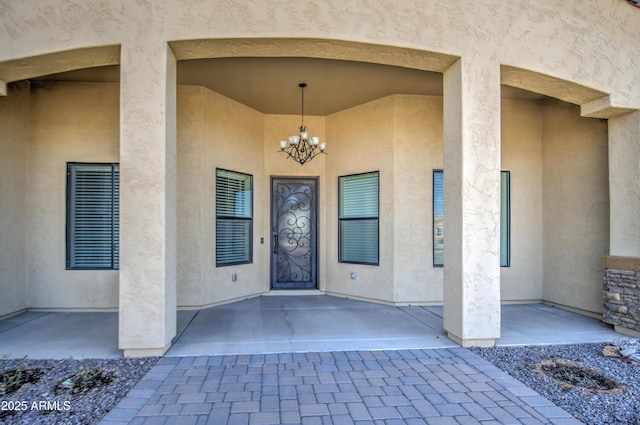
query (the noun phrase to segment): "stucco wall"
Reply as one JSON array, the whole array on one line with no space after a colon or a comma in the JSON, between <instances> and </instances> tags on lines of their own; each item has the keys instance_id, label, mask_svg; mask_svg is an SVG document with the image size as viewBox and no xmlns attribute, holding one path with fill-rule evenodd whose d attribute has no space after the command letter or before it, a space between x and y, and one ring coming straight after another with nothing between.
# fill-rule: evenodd
<instances>
[{"instance_id":1,"label":"stucco wall","mask_svg":"<svg viewBox=\"0 0 640 425\"><path fill-rule=\"evenodd\" d=\"M573 81L613 94L616 103L640 106L640 87L634 82L640 66L633 59L640 33L640 15L634 7L621 0L587 0L579 2L566 2L555 0L534 0L524 3L485 0L471 8L468 2L443 0L404 0L401 5L389 0L374 3L362 0L347 2L332 0L322 2L300 1L283 8L280 2L267 0L258 2L252 7L242 7L223 1L165 0L115 3L98 0L77 1L59 0L44 0L39 2L3 2L0 39L11 41L0 45L0 61L83 47L123 43L139 46L170 40L201 39L226 37L259 38L274 36L351 40L461 55L476 52L480 57ZM301 24L309 21L309 16L313 17L314 25ZM9 72L5 79L17 74Z\"/></svg>"},{"instance_id":2,"label":"stucco wall","mask_svg":"<svg viewBox=\"0 0 640 425\"><path fill-rule=\"evenodd\" d=\"M443 168L442 97L395 95L394 128L395 171L394 198L395 206L394 227L395 250L394 254L395 272L395 288L394 301L398 303L422 304L427 303L441 303L443 296L443 268L433 266L432 208L433 170Z\"/></svg>"},{"instance_id":3,"label":"stucco wall","mask_svg":"<svg viewBox=\"0 0 640 425\"><path fill-rule=\"evenodd\" d=\"M179 143L181 200L179 204L181 276L179 287L179 306L206 305L269 290L269 226L269 176L319 176L319 288L336 294L400 303L442 303L442 269L432 267L431 219L432 169L442 168L442 99L438 97L408 96L392 96L326 117L326 139L324 117L306 117L307 127L328 142L330 157L322 156L303 167L297 166L277 151L278 140L295 131L299 123L299 116L264 115L263 139L264 169L262 178L258 175L261 165L250 166L241 145L249 142L238 134L252 117L260 122L259 113L202 88L180 88L181 105ZM502 106L502 169L511 171L512 184L511 267L501 269L502 301L534 301L543 299L542 198L543 187L542 128L546 128L545 137L551 140L564 139L573 127L544 125L541 102L504 99ZM215 154L205 154L206 148L194 141L204 137L206 122L197 117L202 112L195 97L210 97L210 122L217 115L221 121L209 129L227 133L214 139L221 144L219 149L211 146L222 167L233 168L234 160L240 168L254 173L256 196L254 208L254 262L261 262L262 275L251 274L250 282L231 284L226 268L215 269L213 258L215 250L214 240L201 231L213 217L214 207L203 207L207 192L215 189L206 183L204 162ZM374 170L381 170L381 263L378 267L337 263L337 176ZM197 300L198 286L193 284L202 276L209 276L210 297ZM588 267L593 255L582 257L573 255L577 267ZM580 118L574 108L573 112L576 127L600 121ZM592 131L602 132L601 126L595 129L588 126L582 130L589 138ZM592 152L596 161L607 161L600 151ZM565 304L577 308L583 308L570 297ZM201 245L201 255L192 255L192 250ZM348 277L352 270L358 274L354 282ZM231 111L229 116L219 115L222 110ZM363 143L376 148L362 150ZM211 218L202 219L208 209ZM265 245L259 243L260 237L265 237ZM216 166L209 166L209 172L213 173ZM419 204L422 208L406 208ZM385 172L392 173L385 181Z\"/></svg>"},{"instance_id":4,"label":"stucco wall","mask_svg":"<svg viewBox=\"0 0 640 425\"><path fill-rule=\"evenodd\" d=\"M180 87L178 93L179 104L178 111L178 273L177 295L179 307L204 306L258 294L265 291L264 282L264 245L260 244L260 237L264 234L265 196L263 189L265 183L263 149L263 114L202 87ZM253 197L253 260L251 264L221 267L216 267L215 246L215 179L217 167L253 175L254 192ZM232 283L231 274L237 274L237 281Z\"/></svg>"},{"instance_id":5,"label":"stucco wall","mask_svg":"<svg viewBox=\"0 0 640 425\"><path fill-rule=\"evenodd\" d=\"M29 298L6 312L24 308L48 308L115 309L118 305L118 271L65 271L66 162L118 162L118 86L113 84L49 84L34 88L31 113L17 109L25 119L30 116L31 130L29 150L29 185L21 192L16 190L21 186L13 185L17 200L27 192L29 201L28 228L29 272L28 276ZM262 146L263 131L262 114L201 87L180 87L178 95L178 277L177 295L179 307L207 305L264 292L264 257L260 237L264 220L264 191L256 190L254 197L254 264L215 269L215 166L253 174L256 189L265 186ZM25 297L27 284L24 278L21 286L16 284L12 294ZM10 271L17 277L22 269L13 263ZM231 273L238 273L238 282L231 283ZM0 222L11 226L8 213ZM15 160L12 166L16 167L21 163ZM17 230L25 227L12 226Z\"/></svg>"},{"instance_id":6,"label":"stucco wall","mask_svg":"<svg viewBox=\"0 0 640 425\"><path fill-rule=\"evenodd\" d=\"M203 188L204 184L203 173L204 104L203 100L206 89L201 87L179 86L177 94L177 165L178 170L177 211L177 227L178 231L177 244L177 306L190 306L202 304L203 267L204 254L203 249L204 240L203 229L203 207L204 199Z\"/></svg>"},{"instance_id":7,"label":"stucco wall","mask_svg":"<svg viewBox=\"0 0 640 425\"><path fill-rule=\"evenodd\" d=\"M114 309L118 307L118 271L65 270L66 182L66 162L119 162L119 93L117 84L33 83L29 118L30 128L28 161L29 175L26 189L27 197L27 264L29 286L27 306L31 308L95 308Z\"/></svg>"},{"instance_id":8,"label":"stucco wall","mask_svg":"<svg viewBox=\"0 0 640 425\"><path fill-rule=\"evenodd\" d=\"M283 9L280 2L265 0L247 8L219 0L198 1L170 0L127 2L47 0L36 2L1 2L0 49L0 79L7 82L88 66L120 63L126 90L135 91L142 74L156 95L167 83L158 64L166 59L168 40L236 38L247 42L231 45L228 56L243 56L252 51L252 40L278 36L290 41L315 37L327 43L313 56L366 60L443 72L442 54L464 57L464 62L480 62L494 75L502 64L532 71L538 77L535 86L550 96L626 108L640 108L640 64L636 59L640 37L640 13L624 0L587 0L579 2L548 0L513 2L486 0L470 8L469 3L440 0L391 2L299 1ZM112 88L105 101L113 106L106 115L87 113L100 110L105 104L98 91L86 97L68 86L64 94L56 87L46 96L35 94L29 160L26 219L27 276L31 284L27 306L73 307L77 304L67 294L76 293L86 306L115 307L116 273L107 272L87 278L85 272L64 272L64 162L71 160L117 160L117 89ZM577 109L546 105L543 112L541 205L542 209L543 296L546 300L598 312L602 301L592 282L599 273L599 256L606 253L606 173L599 162L606 156L604 123L579 121ZM336 260L336 177L343 174L381 169L382 222L381 267L375 269L387 283L397 276L389 252L397 252L389 233L395 223L384 221L399 205L391 201L395 158L387 145L377 144L373 150L375 157L354 161L357 145L340 145L341 136L388 142L392 126L381 127L372 117L386 116L391 106L378 102L362 107L366 126L347 118L363 118L352 110L326 118L330 153L338 158L327 163L326 181L320 183L326 197L326 265ZM366 286L374 268L362 267L355 282L348 281L349 266L327 267L327 289L385 299L394 299L390 282L370 289ZM208 193L214 159L224 157L226 166L240 166L240 148L229 146L231 153L204 151L212 148L203 135L203 155L212 161L202 165L202 193ZM503 298L534 297L540 290L532 273L531 292L518 295L515 263L510 270L503 270ZM278 55L305 56L316 41L281 48L280 39L270 45ZM137 134L134 125L129 124L122 144L158 139L143 125ZM266 187L268 154L249 158L247 168L262 170L262 182L253 181ZM632 124L618 141L637 146L638 128ZM213 275L201 256L202 265L192 264L186 269L196 279L200 269L209 280ZM525 230L514 219L514 262L519 261L515 251L535 253L534 243L516 251L516 233ZM598 91L596 100L575 95L576 84ZM218 287L204 284L201 300L216 300ZM403 55L386 55L382 45L414 49ZM485 77L482 72L463 75L471 86ZM270 129L266 126L258 139L266 150ZM204 194L200 201L204 212L214 212ZM211 253L210 240L202 238L201 253ZM508 146L503 142L504 168L509 168ZM210 215L191 218L211 226ZM631 231L637 233L637 222L631 216L624 225L633 224ZM513 171L514 196L521 177ZM631 198L638 193L637 184L630 185ZM301 25L312 15L316 25ZM535 255L527 258L535 273ZM510 83L527 85L527 81L515 79ZM155 116L163 120L162 111L154 109ZM172 269L170 260L159 268ZM259 132L250 124L251 137ZM228 279L228 269L218 279ZM262 271L269 270L263 257ZM192 287L183 299L188 303ZM474 123L461 123L467 130ZM132 110L139 104L129 101Z\"/></svg>"},{"instance_id":9,"label":"stucco wall","mask_svg":"<svg viewBox=\"0 0 640 425\"><path fill-rule=\"evenodd\" d=\"M19 311L27 307L27 300L25 234L27 163L27 150L29 107L29 84L24 82L9 86L7 97L0 97L0 210L0 317Z\"/></svg>"},{"instance_id":10,"label":"stucco wall","mask_svg":"<svg viewBox=\"0 0 640 425\"><path fill-rule=\"evenodd\" d=\"M327 139L330 143L331 160L327 161L326 173L328 185L327 190L327 229L328 235L327 262L333 266L327 268L327 281L326 290L331 293L375 300L392 301L394 296L394 209L394 173L395 101L394 97L387 97L333 114L326 118ZM379 266L338 263L337 241L338 201L338 176L362 173L379 171ZM357 277L354 281L350 279L350 272L355 272Z\"/></svg>"},{"instance_id":11,"label":"stucco wall","mask_svg":"<svg viewBox=\"0 0 640 425\"><path fill-rule=\"evenodd\" d=\"M269 264L270 176L319 176L319 288L335 294L398 303L442 303L442 269L432 267L431 216L432 170L442 168L442 99L438 97L395 95L325 117L305 117L309 130L329 142L329 153L300 168L278 152L278 141L298 128L299 116L265 115L204 88L179 86L178 94L178 307L206 306L269 291ZM607 251L608 230L606 123L579 117L577 108L566 104L516 100L502 100L502 169L512 171L512 267L501 269L501 288L503 301L545 300L589 311L600 311L600 272L597 259ZM25 87L3 103L14 102L0 115L13 137L6 139L2 159L12 158L3 168L3 192L18 204L27 202L29 214L14 207L0 222L15 243L1 245L8 255L1 257L30 262L24 268L11 266L1 275L9 296L3 298L3 315L24 308L117 308L117 271L65 271L65 167L67 161L118 162L118 86L111 84L37 83L30 98ZM381 180L380 267L337 263L337 176L379 170ZM215 171L218 167L254 174L254 264L215 268ZM30 120L28 185L19 176L26 171L26 116ZM20 220L28 230L21 243ZM231 273L238 273L238 282L231 282ZM355 281L348 276L352 270L358 274ZM22 255L24 245L33 255Z\"/></svg>"},{"instance_id":12,"label":"stucco wall","mask_svg":"<svg viewBox=\"0 0 640 425\"><path fill-rule=\"evenodd\" d=\"M609 219L607 133L606 123L598 119L581 118L577 107L552 100L543 106L543 178L542 187L543 219L543 264L544 276L543 297L545 301L597 313L602 312L602 277L601 258L609 252Z\"/></svg>"},{"instance_id":13,"label":"stucco wall","mask_svg":"<svg viewBox=\"0 0 640 425\"><path fill-rule=\"evenodd\" d=\"M396 247L395 264L395 303L441 303L443 295L442 268L433 268L432 263L432 169L442 169L442 99L438 97L406 96L396 96L395 157L396 182L395 193L396 211L394 225ZM502 103L502 116L501 153L502 169L511 171L511 266L501 268L501 299L505 302L537 301L542 300L542 105L537 101L504 99Z\"/></svg>"},{"instance_id":14,"label":"stucco wall","mask_svg":"<svg viewBox=\"0 0 640 425\"><path fill-rule=\"evenodd\" d=\"M264 118L263 114L208 90L204 99L203 168L203 275L203 305L259 293L264 291L264 258L262 254L265 245L260 244L260 236L264 233L263 218L266 193L257 189L265 186L263 138ZM215 167L223 168L253 175L254 194L253 219L253 264L215 268ZM232 282L231 277L233 273L237 273L237 282Z\"/></svg>"},{"instance_id":15,"label":"stucco wall","mask_svg":"<svg viewBox=\"0 0 640 425\"><path fill-rule=\"evenodd\" d=\"M501 115L501 170L510 171L511 185L511 266L501 268L501 298L503 302L516 301L534 301L542 299L542 107L540 102L503 99Z\"/></svg>"}]
</instances>

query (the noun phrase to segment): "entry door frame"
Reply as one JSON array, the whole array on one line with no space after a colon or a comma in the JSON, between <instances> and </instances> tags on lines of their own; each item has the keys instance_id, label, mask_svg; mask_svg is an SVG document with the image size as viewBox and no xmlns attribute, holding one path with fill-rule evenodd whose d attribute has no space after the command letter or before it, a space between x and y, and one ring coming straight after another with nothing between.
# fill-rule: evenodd
<instances>
[{"instance_id":1,"label":"entry door frame","mask_svg":"<svg viewBox=\"0 0 640 425\"><path fill-rule=\"evenodd\" d=\"M319 177L315 176L271 176L270 195L270 223L269 227L270 243L270 290L299 290L310 289L314 290L319 288L318 273L318 199L318 187ZM281 182L289 182L310 183L312 188L312 204L310 209L311 215L311 248L310 250L312 258L311 265L311 285L297 286L293 284L284 283L284 284L278 282L277 271L277 262L278 256L275 250L276 246L276 238L274 237L277 232L278 226L278 219L276 199L276 185Z\"/></svg>"}]
</instances>

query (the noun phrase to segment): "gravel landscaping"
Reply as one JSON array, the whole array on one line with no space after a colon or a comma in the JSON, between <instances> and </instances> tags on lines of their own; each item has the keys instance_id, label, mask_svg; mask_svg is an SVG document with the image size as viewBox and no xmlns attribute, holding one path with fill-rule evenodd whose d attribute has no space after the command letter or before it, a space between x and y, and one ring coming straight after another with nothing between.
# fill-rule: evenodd
<instances>
[{"instance_id":1,"label":"gravel landscaping","mask_svg":"<svg viewBox=\"0 0 640 425\"><path fill-rule=\"evenodd\" d=\"M543 346L484 348L473 348L472 351L527 385L586 424L600 425L611 424L640 425L640 339L622 338L609 343ZM0 424L67 424L82 425L95 424L126 395L129 390L156 364L158 358L121 359L56 360L0 360ZM619 347L623 350L621 357L608 357L603 354L606 345L613 346L615 355ZM21 386L12 385L16 379L15 370L26 383Z\"/></svg>"},{"instance_id":2,"label":"gravel landscaping","mask_svg":"<svg viewBox=\"0 0 640 425\"><path fill-rule=\"evenodd\" d=\"M128 392L153 366L157 362L157 358L122 359L44 360L0 360L0 388L0 424L22 425L43 424L87 425L96 423L124 397ZM7 382L15 381L20 377L27 382L15 390Z\"/></svg>"},{"instance_id":3,"label":"gravel landscaping","mask_svg":"<svg viewBox=\"0 0 640 425\"><path fill-rule=\"evenodd\" d=\"M586 424L593 425L615 424L620 425L640 425L640 362L637 356L640 352L640 340L625 338L605 344L587 344L519 347L473 348L474 352L533 389ZM607 357L602 353L607 345L635 351L637 354L630 357ZM562 368L562 372L565 376L542 373L549 363L564 365L568 363L579 368ZM598 384L605 384L599 389L589 388L592 382L582 376L583 371L597 372L598 380ZM612 381L619 384L616 389L609 385Z\"/></svg>"}]
</instances>

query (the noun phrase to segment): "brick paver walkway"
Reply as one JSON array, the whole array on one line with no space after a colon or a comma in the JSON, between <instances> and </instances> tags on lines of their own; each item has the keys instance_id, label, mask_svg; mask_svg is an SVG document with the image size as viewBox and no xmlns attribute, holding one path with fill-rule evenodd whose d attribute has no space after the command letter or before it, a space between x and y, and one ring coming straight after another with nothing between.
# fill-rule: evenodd
<instances>
[{"instance_id":1,"label":"brick paver walkway","mask_svg":"<svg viewBox=\"0 0 640 425\"><path fill-rule=\"evenodd\" d=\"M335 424L452 424L581 424L576 419L532 390L471 352L462 348L400 351L370 351L186 357L164 357L99 424L104 425L129 424L143 425L300 424L318 425Z\"/></svg>"}]
</instances>

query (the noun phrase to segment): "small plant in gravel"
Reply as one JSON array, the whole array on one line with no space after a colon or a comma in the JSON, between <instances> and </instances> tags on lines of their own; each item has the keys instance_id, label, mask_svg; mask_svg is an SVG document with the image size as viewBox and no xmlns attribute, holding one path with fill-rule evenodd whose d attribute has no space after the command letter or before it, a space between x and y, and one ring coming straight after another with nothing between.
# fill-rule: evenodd
<instances>
[{"instance_id":1,"label":"small plant in gravel","mask_svg":"<svg viewBox=\"0 0 640 425\"><path fill-rule=\"evenodd\" d=\"M578 365L570 361L562 359L560 359L542 361L535 367L540 373L552 379L564 390L568 390L575 387L580 388L589 392L606 392L619 393L623 391L623 385L615 379L610 378L591 368Z\"/></svg>"},{"instance_id":2,"label":"small plant in gravel","mask_svg":"<svg viewBox=\"0 0 640 425\"><path fill-rule=\"evenodd\" d=\"M0 424L22 425L97 424L156 363L158 359L154 357L140 359L123 358L78 360L71 358L60 360L52 359L26 360L10 359L3 363L0 358L0 373L13 369L19 369L25 372L30 369L41 369L42 377L36 382L22 387L10 394L0 395L5 410L0 409Z\"/></svg>"},{"instance_id":3,"label":"small plant in gravel","mask_svg":"<svg viewBox=\"0 0 640 425\"><path fill-rule=\"evenodd\" d=\"M30 369L25 368L24 363L27 356L23 357L17 366L11 369L6 368L8 361L7 356L4 356L0 362L0 395L7 395L16 391L25 384L32 384L37 382L41 378L43 374L42 370L38 368Z\"/></svg>"},{"instance_id":4,"label":"small plant in gravel","mask_svg":"<svg viewBox=\"0 0 640 425\"><path fill-rule=\"evenodd\" d=\"M107 371L103 368L93 366L89 364L79 364L78 368L78 372L60 381L55 385L54 392L56 395L65 394L75 395L87 392L95 388L99 388L110 384L114 378L114 373L111 371Z\"/></svg>"}]
</instances>

